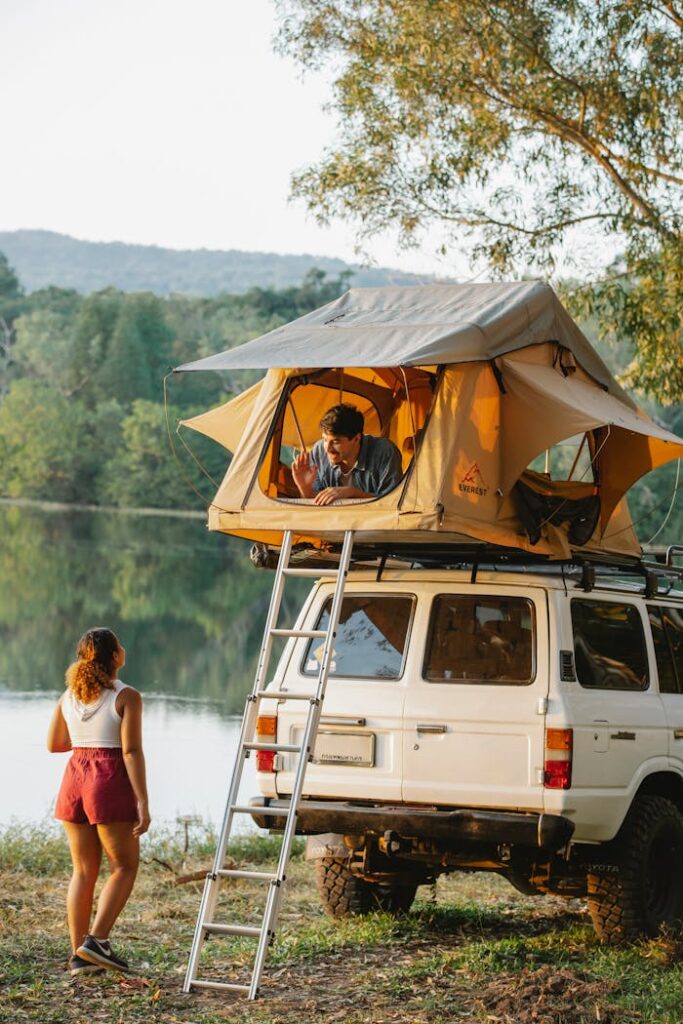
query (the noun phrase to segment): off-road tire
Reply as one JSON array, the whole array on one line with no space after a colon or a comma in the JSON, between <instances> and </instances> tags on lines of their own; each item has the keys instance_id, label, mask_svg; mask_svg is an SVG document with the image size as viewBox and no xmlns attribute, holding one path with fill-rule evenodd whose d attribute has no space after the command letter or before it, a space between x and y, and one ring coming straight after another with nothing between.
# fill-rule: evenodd
<instances>
[{"instance_id":1,"label":"off-road tire","mask_svg":"<svg viewBox=\"0 0 683 1024\"><path fill-rule=\"evenodd\" d=\"M361 916L380 909L390 913L406 912L414 900L417 886L370 882L352 873L346 859L330 857L316 860L315 869L316 886L325 912L333 918L341 918L349 916Z\"/></svg>"},{"instance_id":2,"label":"off-road tire","mask_svg":"<svg viewBox=\"0 0 683 1024\"><path fill-rule=\"evenodd\" d=\"M614 844L615 855L610 863L599 865L587 873L588 903L594 929L601 940L615 944L630 941L641 936L656 937L663 926L675 930L680 928L683 912L683 815L669 799L657 796L641 795L636 797Z\"/></svg>"}]
</instances>

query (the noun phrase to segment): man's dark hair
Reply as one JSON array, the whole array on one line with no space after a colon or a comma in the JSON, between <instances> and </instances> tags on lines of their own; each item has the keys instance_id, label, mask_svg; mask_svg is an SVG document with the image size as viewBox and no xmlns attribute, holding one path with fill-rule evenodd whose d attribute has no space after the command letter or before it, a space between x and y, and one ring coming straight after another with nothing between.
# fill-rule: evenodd
<instances>
[{"instance_id":1,"label":"man's dark hair","mask_svg":"<svg viewBox=\"0 0 683 1024\"><path fill-rule=\"evenodd\" d=\"M363 433L364 425L364 415L352 404L340 404L331 408L325 413L320 422L321 431L330 435L351 438Z\"/></svg>"}]
</instances>

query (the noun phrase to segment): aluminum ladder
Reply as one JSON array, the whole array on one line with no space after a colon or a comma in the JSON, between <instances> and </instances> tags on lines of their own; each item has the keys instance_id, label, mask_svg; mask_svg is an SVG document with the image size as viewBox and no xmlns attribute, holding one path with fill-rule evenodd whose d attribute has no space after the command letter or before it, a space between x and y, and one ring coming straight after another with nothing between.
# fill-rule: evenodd
<instances>
[{"instance_id":1,"label":"aluminum ladder","mask_svg":"<svg viewBox=\"0 0 683 1024\"><path fill-rule=\"evenodd\" d=\"M225 811L212 869L207 875L182 991L205 988L244 993L250 1001L256 998L269 946L273 940L296 828L297 812L304 784L306 768L312 757L317 734L353 545L353 531L345 532L338 569L316 569L291 567L292 531L285 530L252 690L247 699ZM286 817L281 852L275 873L224 868L235 815L251 813L253 809L237 802L245 761L252 751L269 751L299 754L289 807L271 808L269 815ZM315 694L265 689L273 641L277 638L324 638ZM336 583L327 630L301 630L277 628L286 577L336 578ZM258 941L249 984L238 984L198 978L197 973L200 955L206 938L213 935L250 937ZM260 927L237 923L225 924L213 920L222 879L244 879L267 884L268 889ZM299 700L308 702L309 709L300 745L272 742L258 742L254 738L260 704L263 699Z\"/></svg>"}]
</instances>

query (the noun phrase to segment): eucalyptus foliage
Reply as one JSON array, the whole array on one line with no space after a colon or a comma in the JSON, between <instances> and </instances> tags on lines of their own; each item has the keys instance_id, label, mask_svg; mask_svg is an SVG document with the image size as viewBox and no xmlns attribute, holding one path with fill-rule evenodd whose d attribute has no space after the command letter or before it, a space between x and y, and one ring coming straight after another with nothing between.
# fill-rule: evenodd
<instances>
[{"instance_id":1,"label":"eucalyptus foliage","mask_svg":"<svg viewBox=\"0 0 683 1024\"><path fill-rule=\"evenodd\" d=\"M337 215L356 221L359 239L393 227L408 246L430 225L441 224L448 247L466 245L475 264L483 259L494 274L552 273L561 255L565 268L577 228L618 256L598 284L565 291L576 312L596 316L601 334L632 343L636 355L626 370L625 382L670 403L683 397L680 306L683 281L681 221L683 56L681 49L683 6L672 0L279 0L281 19L279 46L308 68L330 67L334 77L334 104L340 119L338 142L316 164L293 176L293 190L323 222Z\"/></svg>"}]
</instances>

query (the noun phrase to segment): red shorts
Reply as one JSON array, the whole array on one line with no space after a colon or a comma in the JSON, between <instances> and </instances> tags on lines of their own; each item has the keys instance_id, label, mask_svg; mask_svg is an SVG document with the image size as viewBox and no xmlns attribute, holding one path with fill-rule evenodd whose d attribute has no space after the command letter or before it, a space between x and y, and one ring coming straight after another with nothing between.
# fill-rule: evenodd
<instances>
[{"instance_id":1,"label":"red shorts","mask_svg":"<svg viewBox=\"0 0 683 1024\"><path fill-rule=\"evenodd\" d=\"M126 821L138 821L137 802L125 766L121 748L75 748L66 768L55 807L55 819L80 824L101 824Z\"/></svg>"}]
</instances>

